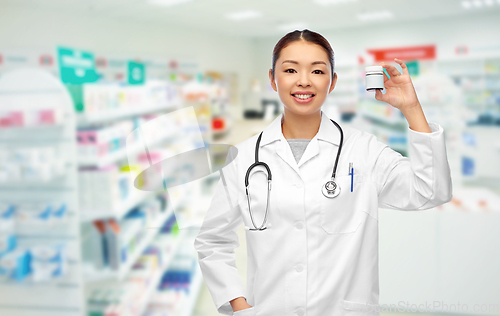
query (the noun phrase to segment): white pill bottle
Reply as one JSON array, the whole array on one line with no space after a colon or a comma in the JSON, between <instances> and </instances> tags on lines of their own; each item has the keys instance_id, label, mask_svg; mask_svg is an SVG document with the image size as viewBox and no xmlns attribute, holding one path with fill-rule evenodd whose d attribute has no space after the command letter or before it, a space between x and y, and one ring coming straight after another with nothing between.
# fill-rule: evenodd
<instances>
[{"instance_id":1,"label":"white pill bottle","mask_svg":"<svg viewBox=\"0 0 500 316\"><path fill-rule=\"evenodd\" d=\"M367 91L371 91L373 90L380 89L380 90L384 89L384 78L383 67L381 66L370 66L365 68L366 76L365 75L366 89Z\"/></svg>"}]
</instances>

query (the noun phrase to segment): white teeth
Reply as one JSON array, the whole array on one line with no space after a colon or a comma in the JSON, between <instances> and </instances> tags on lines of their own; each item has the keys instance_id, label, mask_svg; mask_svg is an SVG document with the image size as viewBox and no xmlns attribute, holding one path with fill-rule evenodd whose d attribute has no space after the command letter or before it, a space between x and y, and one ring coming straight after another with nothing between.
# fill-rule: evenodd
<instances>
[{"instance_id":1,"label":"white teeth","mask_svg":"<svg viewBox=\"0 0 500 316\"><path fill-rule=\"evenodd\" d=\"M310 94L312 95L299 95L298 94L294 95L294 96L300 99L307 99L312 97L314 95Z\"/></svg>"}]
</instances>

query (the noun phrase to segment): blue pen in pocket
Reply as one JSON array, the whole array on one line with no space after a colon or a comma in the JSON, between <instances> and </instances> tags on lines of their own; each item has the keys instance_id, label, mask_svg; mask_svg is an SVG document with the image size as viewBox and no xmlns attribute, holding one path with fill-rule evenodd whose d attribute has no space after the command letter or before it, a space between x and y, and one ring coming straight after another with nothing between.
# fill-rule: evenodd
<instances>
[{"instance_id":1,"label":"blue pen in pocket","mask_svg":"<svg viewBox=\"0 0 500 316\"><path fill-rule=\"evenodd\" d=\"M349 163L349 175L351 175L351 192L353 192L353 177L354 173L353 168L353 163Z\"/></svg>"}]
</instances>

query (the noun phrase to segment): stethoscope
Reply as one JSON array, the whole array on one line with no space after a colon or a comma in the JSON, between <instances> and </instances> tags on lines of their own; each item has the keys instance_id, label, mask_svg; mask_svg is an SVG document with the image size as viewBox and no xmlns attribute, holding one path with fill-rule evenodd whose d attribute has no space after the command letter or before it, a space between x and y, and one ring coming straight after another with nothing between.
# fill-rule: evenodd
<instances>
[{"instance_id":1,"label":"stethoscope","mask_svg":"<svg viewBox=\"0 0 500 316\"><path fill-rule=\"evenodd\" d=\"M246 194L250 216L254 228L245 227L246 230L257 231L261 231L271 227L270 223L268 227L264 227L267 221L267 217L269 204L269 198L271 189L272 177L271 171L268 165L264 162L259 162L258 155L259 147L263 131L262 131L258 137L255 149L255 162L247 170L245 178L245 182ZM268 177L268 187L266 207L265 216L262 224L258 229L255 224L250 206L250 199L248 190L249 182L249 175L252 169L257 166L263 166L266 168ZM324 184L321 189L324 196L328 198L334 198L339 195L341 190L339 185L335 181L337 166L343 143L343 132L340 126L334 121L330 119L338 129L340 132L340 143L335 162L331 179ZM257 172L263 172L262 170Z\"/></svg>"}]
</instances>

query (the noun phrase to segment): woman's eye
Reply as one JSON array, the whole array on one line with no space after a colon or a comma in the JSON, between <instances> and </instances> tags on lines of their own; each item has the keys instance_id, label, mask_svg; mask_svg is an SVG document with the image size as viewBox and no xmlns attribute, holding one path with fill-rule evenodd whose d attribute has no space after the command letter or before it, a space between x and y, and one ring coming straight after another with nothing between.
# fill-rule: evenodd
<instances>
[{"instance_id":1,"label":"woman's eye","mask_svg":"<svg viewBox=\"0 0 500 316\"><path fill-rule=\"evenodd\" d=\"M315 70L314 73L319 74L324 74L324 72L320 70ZM293 69L288 69L284 71L287 73L292 73L289 71L296 71ZM320 73L317 73L318 72Z\"/></svg>"}]
</instances>

